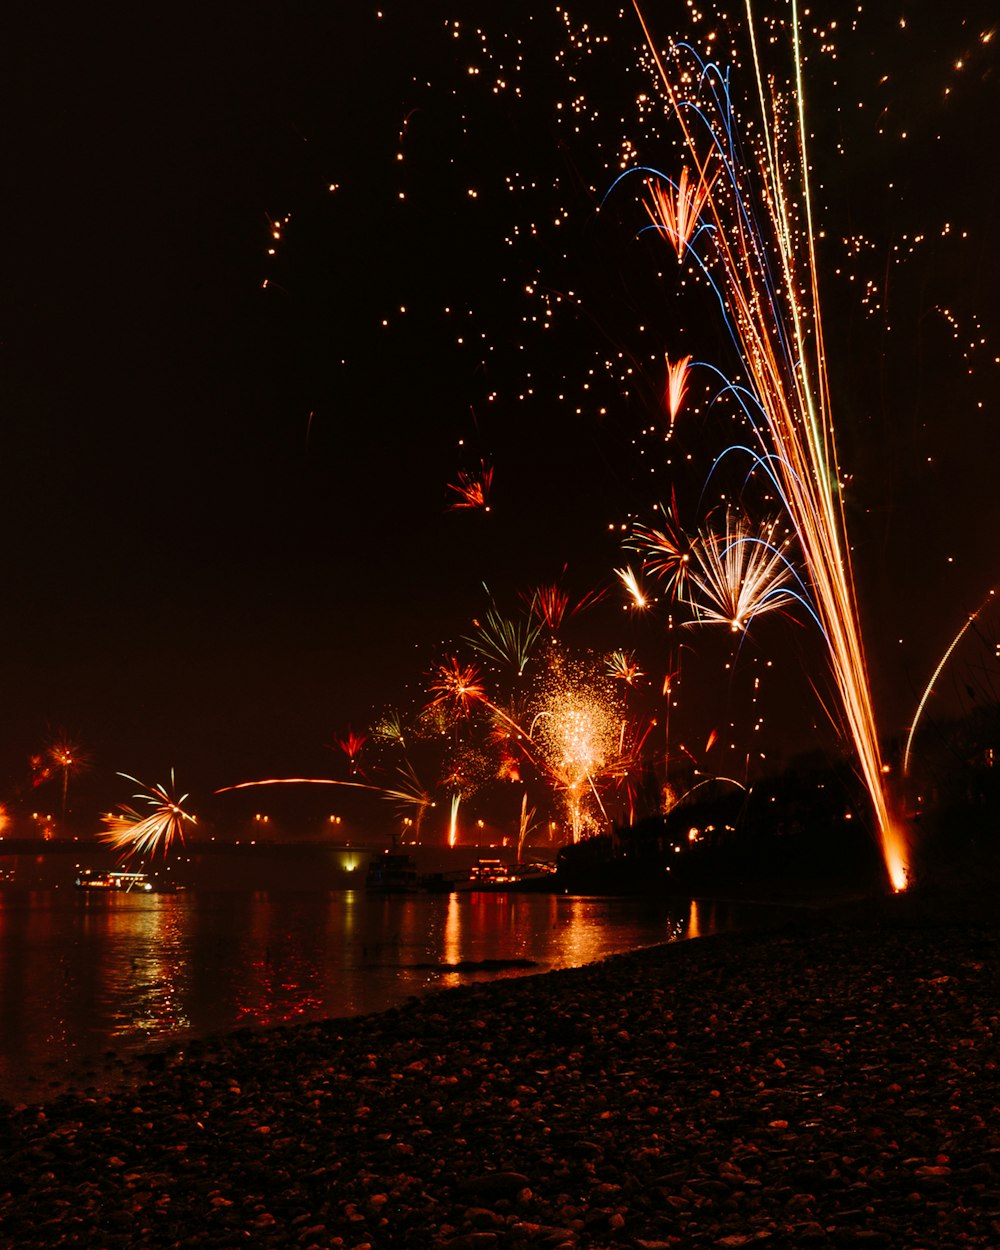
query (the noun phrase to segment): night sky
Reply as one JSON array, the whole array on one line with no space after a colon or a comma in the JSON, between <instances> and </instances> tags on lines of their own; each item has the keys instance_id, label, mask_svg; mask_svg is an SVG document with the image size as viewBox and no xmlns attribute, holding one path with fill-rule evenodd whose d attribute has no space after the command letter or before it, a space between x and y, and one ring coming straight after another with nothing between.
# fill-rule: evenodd
<instances>
[{"instance_id":1,"label":"night sky","mask_svg":"<svg viewBox=\"0 0 1000 1250\"><path fill-rule=\"evenodd\" d=\"M116 769L157 782L172 769L196 796L251 777L344 772L328 744L387 705L419 702L427 671L490 601L513 609L519 592L559 579L576 594L606 584L613 595L589 642L639 649L656 686L665 672L663 620L635 621L613 583L624 530L674 491L693 526L706 468L719 448L718 418L695 414L673 443L641 433L662 417L663 352L720 359L725 342L698 289L684 291L641 225L637 194L625 184L597 211L621 166L625 135L639 163L670 164L669 123L636 98L651 89L634 12L595 3L553 7L388 2L381 9L362 3L81 8L18 6L8 47L7 238L3 310L4 603L0 774L8 801L32 803L30 756L64 734L92 756L76 810L122 796ZM831 381L862 614L884 736L905 731L918 692L955 632L997 581L998 217L996 14L992 4L815 5L805 42ZM808 685L821 661L799 625L771 620L750 631L740 658L775 656L768 720L778 754L831 737ZM682 697L702 737L737 697L709 641ZM489 511L451 508L454 484L484 463L494 469ZM646 11L662 40L690 29L688 5L665 2Z\"/></svg>"}]
</instances>

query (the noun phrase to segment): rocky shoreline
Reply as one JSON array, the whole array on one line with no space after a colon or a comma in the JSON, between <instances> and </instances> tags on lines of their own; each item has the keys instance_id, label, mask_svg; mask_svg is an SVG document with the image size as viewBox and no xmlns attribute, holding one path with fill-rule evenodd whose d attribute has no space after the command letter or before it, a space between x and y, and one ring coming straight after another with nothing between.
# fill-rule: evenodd
<instances>
[{"instance_id":1,"label":"rocky shoreline","mask_svg":"<svg viewBox=\"0 0 1000 1250\"><path fill-rule=\"evenodd\" d=\"M911 1250L1000 1245L1000 927L989 903L911 895L812 915L763 933L725 935L617 956L587 967L444 991L381 1015L228 1035L149 1061L134 1089L66 1093L45 1106L7 1108L0 1145L0 1244L12 1247L402 1247L595 1247L898 1247Z\"/></svg>"}]
</instances>

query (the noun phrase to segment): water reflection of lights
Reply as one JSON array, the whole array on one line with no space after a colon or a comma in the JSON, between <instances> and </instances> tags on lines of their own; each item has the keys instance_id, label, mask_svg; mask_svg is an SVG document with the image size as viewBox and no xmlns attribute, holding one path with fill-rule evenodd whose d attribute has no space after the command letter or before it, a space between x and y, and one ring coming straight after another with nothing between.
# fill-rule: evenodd
<instances>
[{"instance_id":1,"label":"water reflection of lights","mask_svg":"<svg viewBox=\"0 0 1000 1250\"><path fill-rule=\"evenodd\" d=\"M444 939L443 960L447 963L456 963L462 958L461 935L461 907L458 895L453 892L447 895L447 908L444 929Z\"/></svg>"},{"instance_id":2,"label":"water reflection of lights","mask_svg":"<svg viewBox=\"0 0 1000 1250\"><path fill-rule=\"evenodd\" d=\"M89 928L115 932L114 957L103 961L102 1011L110 1019L110 1036L134 1038L136 1034L155 1037L186 1030L191 1026L186 1010L189 969L184 940L183 903L174 896L138 896L103 900L100 907L88 908Z\"/></svg>"},{"instance_id":3,"label":"water reflection of lights","mask_svg":"<svg viewBox=\"0 0 1000 1250\"><path fill-rule=\"evenodd\" d=\"M244 1025L262 1025L383 1010L432 989L497 977L496 972L429 972L428 967L467 961L532 959L538 972L590 962L622 950L722 931L744 922L751 908L707 902L670 904L663 900L574 898L548 894L469 894L373 898L363 890L303 893L188 893L93 900L53 889L0 894L0 1097L10 1097L20 1073L43 1073L90 1058L95 1064L110 1046L122 1055ZM499 976L524 976L525 968L509 968ZM33 1093L22 1081L16 1101Z\"/></svg>"}]
</instances>

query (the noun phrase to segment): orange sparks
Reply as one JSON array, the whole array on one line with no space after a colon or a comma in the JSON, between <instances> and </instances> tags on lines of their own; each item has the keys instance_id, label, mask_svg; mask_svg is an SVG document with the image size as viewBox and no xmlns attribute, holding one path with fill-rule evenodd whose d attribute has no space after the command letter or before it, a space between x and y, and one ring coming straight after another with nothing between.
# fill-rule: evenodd
<instances>
[{"instance_id":1,"label":"orange sparks","mask_svg":"<svg viewBox=\"0 0 1000 1250\"><path fill-rule=\"evenodd\" d=\"M358 770L358 757L364 745L368 739L368 735L361 733L357 733L349 727L346 737L336 739L335 744L347 757L350 763L352 774Z\"/></svg>"},{"instance_id":2,"label":"orange sparks","mask_svg":"<svg viewBox=\"0 0 1000 1250\"><path fill-rule=\"evenodd\" d=\"M452 706L467 716L473 703L486 701L486 691L479 679L479 671L474 664L462 666L456 657L452 657L445 663L438 666L428 692L433 696L428 706L433 707L441 707Z\"/></svg>"},{"instance_id":3,"label":"orange sparks","mask_svg":"<svg viewBox=\"0 0 1000 1250\"><path fill-rule=\"evenodd\" d=\"M696 136L688 103L699 102L689 88L694 80L680 64L675 78L660 55L636 0L635 6L672 115L679 125L682 142L700 175L693 185L685 167L677 184L652 187L645 208L682 260L703 211L714 242L708 264L716 271L714 283L742 352L759 450L774 470L774 480L796 534L840 698L845 732L853 741L879 827L887 873L894 888L906 888L906 839L889 811L846 532L843 497L834 487L840 480L830 403L811 198L802 66L796 3L792 4L794 107L787 119L762 67L751 0L747 0L747 22L759 104L759 129L753 146L762 215L759 222L740 176L727 167L722 188L717 191L698 160L701 135ZM729 120L724 117L714 124L724 130Z\"/></svg>"},{"instance_id":4,"label":"orange sparks","mask_svg":"<svg viewBox=\"0 0 1000 1250\"><path fill-rule=\"evenodd\" d=\"M448 484L448 489L454 492L460 497L448 505L451 510L467 508L472 509L479 508L486 512L491 511L488 501L492 482L493 468L481 463L478 475L458 471L458 484Z\"/></svg>"},{"instance_id":5,"label":"orange sparks","mask_svg":"<svg viewBox=\"0 0 1000 1250\"><path fill-rule=\"evenodd\" d=\"M692 181L688 168L684 165L676 185L659 183L648 185L650 199L646 201L646 208L655 226L666 234L677 255L678 262L683 261L684 255L699 225L701 212L709 196L715 177L707 178L703 170L699 170L697 181Z\"/></svg>"},{"instance_id":6,"label":"orange sparks","mask_svg":"<svg viewBox=\"0 0 1000 1250\"><path fill-rule=\"evenodd\" d=\"M640 669L633 653L620 650L616 650L609 656L607 669L608 675L614 679L622 681L625 685L635 686L645 674Z\"/></svg>"},{"instance_id":7,"label":"orange sparks","mask_svg":"<svg viewBox=\"0 0 1000 1250\"><path fill-rule=\"evenodd\" d=\"M649 606L649 600L640 584L638 575L628 565L623 569L614 570L630 597L632 607L638 610L643 610Z\"/></svg>"},{"instance_id":8,"label":"orange sparks","mask_svg":"<svg viewBox=\"0 0 1000 1250\"><path fill-rule=\"evenodd\" d=\"M667 381L665 395L665 401L670 420L667 438L672 435L675 422L685 397L687 389L687 373L692 357L688 355L671 362L669 356L666 357Z\"/></svg>"}]
</instances>

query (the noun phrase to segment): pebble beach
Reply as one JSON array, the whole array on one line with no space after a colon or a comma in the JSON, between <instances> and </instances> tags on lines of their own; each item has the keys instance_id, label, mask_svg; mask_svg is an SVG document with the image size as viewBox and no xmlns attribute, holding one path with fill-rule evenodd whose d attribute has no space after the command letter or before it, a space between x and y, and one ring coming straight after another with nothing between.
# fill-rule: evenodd
<instances>
[{"instance_id":1,"label":"pebble beach","mask_svg":"<svg viewBox=\"0 0 1000 1250\"><path fill-rule=\"evenodd\" d=\"M915 893L814 912L761 932L719 935L620 955L586 967L443 991L380 1015L229 1034L144 1060L118 1087L75 1089L45 1105L5 1106L0 1151L0 1245L12 1247L126 1247L479 1248L564 1247L896 1247L915 1250L1000 1246L1000 928L989 899L936 898Z\"/></svg>"}]
</instances>

